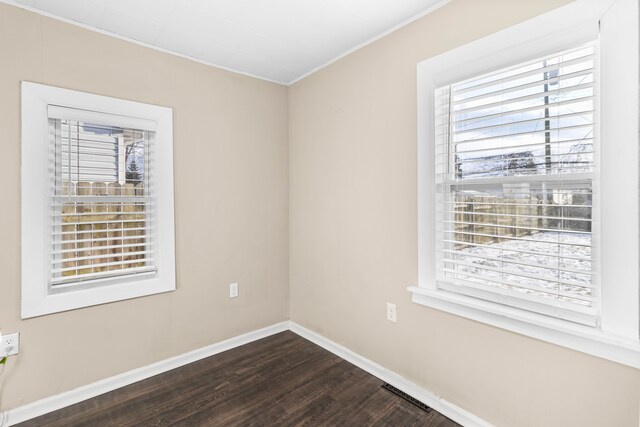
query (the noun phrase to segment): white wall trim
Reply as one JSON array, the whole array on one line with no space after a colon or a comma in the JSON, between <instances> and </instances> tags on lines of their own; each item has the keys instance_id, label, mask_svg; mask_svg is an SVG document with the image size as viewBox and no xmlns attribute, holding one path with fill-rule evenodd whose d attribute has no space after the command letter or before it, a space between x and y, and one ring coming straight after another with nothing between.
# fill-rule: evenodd
<instances>
[{"instance_id":1,"label":"white wall trim","mask_svg":"<svg viewBox=\"0 0 640 427\"><path fill-rule=\"evenodd\" d=\"M640 370L640 342L613 335L588 326L559 319L480 299L442 290L434 291L413 286L407 288L412 294L412 301L418 304L530 337L632 367Z\"/></svg>"},{"instance_id":2,"label":"white wall trim","mask_svg":"<svg viewBox=\"0 0 640 427\"><path fill-rule=\"evenodd\" d=\"M243 345L290 329L289 324L285 321L231 338L217 343L170 358L77 388L60 394L42 399L8 411L7 416L7 425L11 426L45 414L83 401L168 371Z\"/></svg>"},{"instance_id":3,"label":"white wall trim","mask_svg":"<svg viewBox=\"0 0 640 427\"><path fill-rule=\"evenodd\" d=\"M176 290L175 255L173 155L173 112L172 108L22 81L21 88L22 135L21 200L21 282L22 288L21 311L22 319L115 301L172 291ZM52 207L51 169L50 164L51 151L48 118L61 118L65 115L78 119L99 118L97 123L139 128L154 131L152 168L160 172L151 174L150 182L156 190L150 200L153 205L154 219L148 219L155 237L153 253L157 269L153 275L131 274L116 278L100 279L93 282L102 281L101 286L84 286L78 283L60 292L55 291L51 283L51 245L55 243L51 233L53 225L52 214L57 214ZM54 106L65 108L50 108Z\"/></svg>"},{"instance_id":4,"label":"white wall trim","mask_svg":"<svg viewBox=\"0 0 640 427\"><path fill-rule=\"evenodd\" d=\"M42 399L5 412L8 427L46 414L100 395L168 371L275 334L289 330L323 348L363 370L409 394L445 416L467 427L480 426L485 427L491 424L458 406L415 384L392 371L292 321L285 321L250 332L204 347L108 378L53 396Z\"/></svg>"},{"instance_id":5,"label":"white wall trim","mask_svg":"<svg viewBox=\"0 0 640 427\"><path fill-rule=\"evenodd\" d=\"M293 332L349 362L378 378L407 393L447 417L467 427L478 426L491 426L490 423L456 405L417 385L399 375L368 359L294 322L290 320L289 329Z\"/></svg>"}]
</instances>

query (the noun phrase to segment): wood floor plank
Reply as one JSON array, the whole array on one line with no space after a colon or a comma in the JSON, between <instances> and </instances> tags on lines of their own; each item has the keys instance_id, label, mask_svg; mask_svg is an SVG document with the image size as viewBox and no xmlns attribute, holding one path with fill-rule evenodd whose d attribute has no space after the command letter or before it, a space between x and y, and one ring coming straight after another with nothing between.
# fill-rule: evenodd
<instances>
[{"instance_id":1,"label":"wood floor plank","mask_svg":"<svg viewBox=\"0 0 640 427\"><path fill-rule=\"evenodd\" d=\"M421 426L454 427L459 425L433 410L427 412L382 388L382 381L331 353L291 332L287 331L219 354L187 365L20 424L21 427L40 426L54 427L105 426L131 427L146 426L327 426L339 425L360 426Z\"/></svg>"}]
</instances>

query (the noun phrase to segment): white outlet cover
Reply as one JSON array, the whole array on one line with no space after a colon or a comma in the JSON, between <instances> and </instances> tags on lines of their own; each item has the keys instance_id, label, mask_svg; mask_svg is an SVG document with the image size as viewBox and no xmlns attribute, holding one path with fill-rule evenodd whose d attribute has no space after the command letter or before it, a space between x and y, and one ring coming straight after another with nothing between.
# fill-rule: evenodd
<instances>
[{"instance_id":1,"label":"white outlet cover","mask_svg":"<svg viewBox=\"0 0 640 427\"><path fill-rule=\"evenodd\" d=\"M237 283L233 283L229 285L229 296L230 298L234 298L238 297L239 293L239 284Z\"/></svg>"},{"instance_id":2,"label":"white outlet cover","mask_svg":"<svg viewBox=\"0 0 640 427\"><path fill-rule=\"evenodd\" d=\"M395 323L397 319L397 315L396 306L395 304L387 303L387 320L388 320Z\"/></svg>"},{"instance_id":3,"label":"white outlet cover","mask_svg":"<svg viewBox=\"0 0 640 427\"><path fill-rule=\"evenodd\" d=\"M19 352L19 333L14 333L5 335L3 334L0 338L0 357L17 355ZM8 347L11 350L7 350Z\"/></svg>"}]
</instances>

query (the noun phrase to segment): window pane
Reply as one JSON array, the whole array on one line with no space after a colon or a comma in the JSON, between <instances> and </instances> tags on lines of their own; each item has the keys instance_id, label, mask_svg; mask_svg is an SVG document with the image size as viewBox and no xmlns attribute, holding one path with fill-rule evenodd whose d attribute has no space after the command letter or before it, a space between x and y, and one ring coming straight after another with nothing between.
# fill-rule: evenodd
<instances>
[{"instance_id":1,"label":"window pane","mask_svg":"<svg viewBox=\"0 0 640 427\"><path fill-rule=\"evenodd\" d=\"M153 217L147 183L148 145L152 136L152 132L66 120L52 120L50 124L52 145L52 166L55 171L53 182L52 253L50 276L52 286L77 283L81 281L154 270L152 225Z\"/></svg>"},{"instance_id":2,"label":"window pane","mask_svg":"<svg viewBox=\"0 0 640 427\"><path fill-rule=\"evenodd\" d=\"M447 166L448 179L474 179L487 177L562 174L592 172L594 163L594 97L593 47L586 47L536 61L507 70L452 85L447 91L441 91L439 105L449 105L445 109L448 120L441 120L438 132L448 142L439 149L439 162Z\"/></svg>"},{"instance_id":3,"label":"window pane","mask_svg":"<svg viewBox=\"0 0 640 427\"><path fill-rule=\"evenodd\" d=\"M482 190L453 190L446 204L444 227L443 265L446 271L446 277L491 287L511 290L526 294L592 306L592 193L590 184L570 186L552 186L541 184L522 183L518 184L497 184L489 186Z\"/></svg>"},{"instance_id":4,"label":"window pane","mask_svg":"<svg viewBox=\"0 0 640 427\"><path fill-rule=\"evenodd\" d=\"M438 198L441 202L438 231L441 241L439 259L439 280L460 290L473 289L472 295L504 295L545 305L580 310L598 307L598 292L593 272L593 186L591 174L595 170L596 156L594 70L595 49L592 45L578 48L435 89L436 174Z\"/></svg>"}]
</instances>

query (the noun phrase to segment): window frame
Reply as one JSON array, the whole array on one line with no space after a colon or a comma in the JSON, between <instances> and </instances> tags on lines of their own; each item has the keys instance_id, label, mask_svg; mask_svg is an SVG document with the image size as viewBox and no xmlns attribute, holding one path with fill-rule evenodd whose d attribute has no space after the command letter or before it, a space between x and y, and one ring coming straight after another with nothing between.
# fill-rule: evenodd
<instances>
[{"instance_id":1,"label":"window frame","mask_svg":"<svg viewBox=\"0 0 640 427\"><path fill-rule=\"evenodd\" d=\"M437 283L436 289L450 290L452 292L517 308L593 326L599 321L599 275L593 276L593 288L598 298L593 306L586 308L551 300L545 301L541 298L519 295L499 289L486 289L481 286L460 285L446 279L446 274L439 269L435 269L436 275L429 283ZM600 97L599 90L599 43L594 40L569 46L569 50L584 49L590 47L594 49L594 113L593 133L594 163L592 172L585 172L534 176L524 175L483 178L473 178L467 189L472 189L482 181L481 186L487 187L493 185L539 183L550 177L550 181L577 182L587 183L593 188L597 188L600 177L599 164L600 147L599 134L599 110L598 101ZM446 203L447 195L455 186L465 187L465 180L451 180L441 173L440 178L436 178L436 186L442 186L443 190L436 196L436 211L439 203ZM593 222L592 231L593 241L597 242L600 232L599 209L599 195L594 191L592 216ZM442 250L446 244L439 240L448 232L441 230L435 237L437 248L435 252L436 264L447 262L442 254ZM600 266L597 261L600 254L598 245L592 245L593 259L592 270L597 272ZM443 87L457 86L458 81L448 82L446 75L435 78L435 82L445 79L448 83L436 87L434 92ZM518 68L532 61L538 62L543 59L539 56L514 65ZM443 220L452 220L451 215L441 212L441 228ZM553 58L567 49L559 49L549 53ZM497 67L496 72L507 72L511 67ZM471 78L483 78L483 74L472 73ZM584 38L588 40L591 32L585 29ZM434 137L434 151L438 149L435 134Z\"/></svg>"},{"instance_id":2,"label":"window frame","mask_svg":"<svg viewBox=\"0 0 640 427\"><path fill-rule=\"evenodd\" d=\"M21 225L22 281L21 315L23 319L74 309L165 292L176 290L175 265L174 209L173 180L173 146L172 109L169 108L22 81L22 220ZM69 288L62 292L49 290L49 259L50 176L47 170L49 162L49 136L48 109L50 105L120 116L117 125L137 126L135 124L152 121L156 124L153 168L163 173L154 173L156 220L155 218L157 272L153 274L121 276L113 278L94 280L89 286L81 284L76 288Z\"/></svg>"},{"instance_id":3,"label":"window frame","mask_svg":"<svg viewBox=\"0 0 640 427\"><path fill-rule=\"evenodd\" d=\"M640 201L638 178L638 9L633 0L580 0L419 63L417 68L418 126L418 285L409 287L413 302L635 367L640 367L640 317L638 207ZM449 291L438 287L436 280L436 229L435 154L434 91L437 87L524 62L592 41L599 41L600 57L596 71L596 93L600 95L600 115L596 129L600 142L600 164L601 178L594 181L594 191L600 194L600 212L594 212L594 219L600 229L599 255L596 263L601 279L601 319L599 327L591 327L507 305ZM606 141L621 141L614 144L607 145Z\"/></svg>"}]
</instances>

